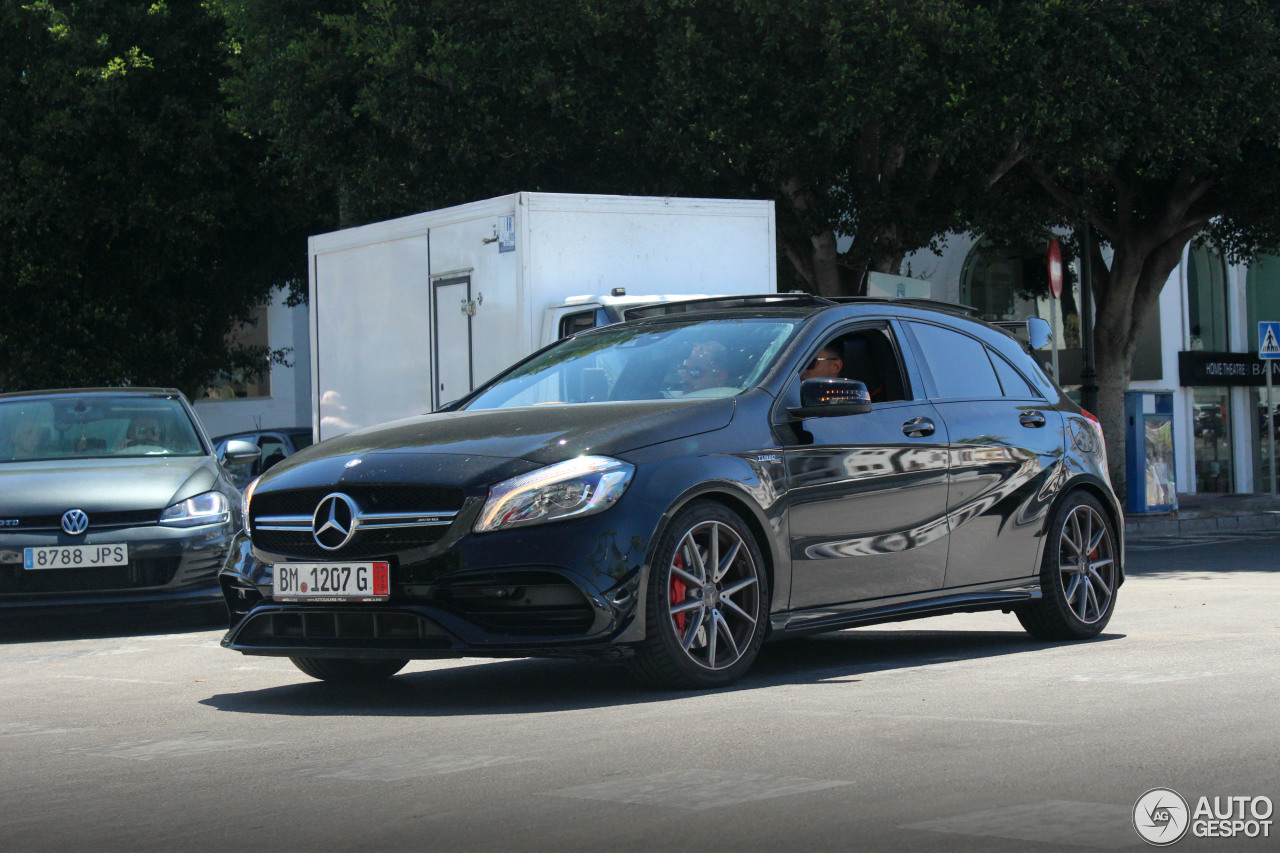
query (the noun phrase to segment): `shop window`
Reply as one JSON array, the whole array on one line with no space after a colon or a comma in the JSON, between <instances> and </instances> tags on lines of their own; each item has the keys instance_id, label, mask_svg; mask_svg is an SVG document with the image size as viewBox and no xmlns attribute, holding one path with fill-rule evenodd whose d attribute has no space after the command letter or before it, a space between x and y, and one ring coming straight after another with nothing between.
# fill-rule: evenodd
<instances>
[{"instance_id":1,"label":"shop window","mask_svg":"<svg viewBox=\"0 0 1280 853\"><path fill-rule=\"evenodd\" d=\"M1226 352L1230 350L1229 340L1227 291L1225 263L1220 255L1202 241L1193 245L1188 257L1187 270L1188 317L1190 334L1189 349L1216 352Z\"/></svg>"},{"instance_id":2,"label":"shop window","mask_svg":"<svg viewBox=\"0 0 1280 853\"><path fill-rule=\"evenodd\" d=\"M1050 294L1045 250L1017 251L1001 247L985 239L977 243L967 257L961 273L960 302L975 307L981 318L990 321L1026 320L1030 316L1050 320ZM1061 346L1069 348L1079 347L1079 294L1078 279L1070 262L1064 264L1064 285L1058 313L1058 326L1054 331Z\"/></svg>"},{"instance_id":3,"label":"shop window","mask_svg":"<svg viewBox=\"0 0 1280 853\"><path fill-rule=\"evenodd\" d=\"M1270 456L1271 442L1268 441L1268 431L1271 427L1271 422L1268 416L1266 401L1266 387L1251 389L1252 410L1256 420L1253 434L1255 438L1253 450L1254 492L1270 492L1272 463ZM1274 437L1276 449L1280 451L1280 389L1273 389L1271 404L1276 417Z\"/></svg>"},{"instance_id":4,"label":"shop window","mask_svg":"<svg viewBox=\"0 0 1280 853\"><path fill-rule=\"evenodd\" d=\"M1196 491L1202 493L1225 493L1234 491L1229 392L1227 388L1195 388L1193 394L1194 424L1194 447Z\"/></svg>"}]
</instances>

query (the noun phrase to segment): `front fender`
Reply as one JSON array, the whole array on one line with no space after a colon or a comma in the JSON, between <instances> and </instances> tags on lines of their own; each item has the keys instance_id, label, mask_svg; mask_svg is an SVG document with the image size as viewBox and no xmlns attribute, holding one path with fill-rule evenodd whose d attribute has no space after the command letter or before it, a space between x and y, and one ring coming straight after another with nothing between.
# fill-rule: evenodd
<instances>
[{"instance_id":1,"label":"front fender","mask_svg":"<svg viewBox=\"0 0 1280 853\"><path fill-rule=\"evenodd\" d=\"M765 453L731 454L708 453L653 462L635 458L639 470L646 471L643 494L665 497L666 506L654 506L661 512L646 551L641 589L647 590L649 569L656 561L658 547L678 514L693 501L700 499L717 500L739 513L755 535L766 562L765 568L771 587L771 610L784 608L789 597L791 580L790 555L785 545L788 535L780 500L785 490L785 470L780 455ZM641 596L640 607L645 605L645 596ZM643 613L637 621L643 625Z\"/></svg>"}]
</instances>

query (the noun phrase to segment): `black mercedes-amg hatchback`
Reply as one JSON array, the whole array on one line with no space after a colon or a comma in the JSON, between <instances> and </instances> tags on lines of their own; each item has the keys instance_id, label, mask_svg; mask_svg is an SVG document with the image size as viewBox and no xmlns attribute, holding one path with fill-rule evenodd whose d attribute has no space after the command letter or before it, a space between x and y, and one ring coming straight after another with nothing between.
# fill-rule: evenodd
<instances>
[{"instance_id":1,"label":"black mercedes-amg hatchback","mask_svg":"<svg viewBox=\"0 0 1280 853\"><path fill-rule=\"evenodd\" d=\"M220 576L232 623L222 645L244 653L287 656L307 675L334 681L388 678L414 658L606 654L624 658L648 681L679 687L722 686L747 672L765 639L962 611L1005 609L1038 639L1090 639L1108 624L1123 577L1122 514L1109 483L1101 427L1051 383L1015 334L935 303L769 296L652 307L638 319L578 334L531 355L443 411L355 432L303 450L265 473L245 491L245 531ZM1033 319L1026 328L1039 337L1048 325Z\"/></svg>"}]
</instances>

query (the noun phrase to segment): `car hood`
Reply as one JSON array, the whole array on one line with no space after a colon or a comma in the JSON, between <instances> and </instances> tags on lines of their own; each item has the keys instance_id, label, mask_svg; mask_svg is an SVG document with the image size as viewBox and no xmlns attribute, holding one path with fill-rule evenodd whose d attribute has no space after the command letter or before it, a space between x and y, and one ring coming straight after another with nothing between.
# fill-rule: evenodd
<instances>
[{"instance_id":1,"label":"car hood","mask_svg":"<svg viewBox=\"0 0 1280 853\"><path fill-rule=\"evenodd\" d=\"M194 457L144 457L124 459L85 459L0 463L0 517L61 514L72 507L89 513L161 510L176 502L215 488L218 481L217 463L211 456Z\"/></svg>"},{"instance_id":2,"label":"car hood","mask_svg":"<svg viewBox=\"0 0 1280 853\"><path fill-rule=\"evenodd\" d=\"M483 479L487 471L525 470L583 455L617 455L646 446L720 429L731 422L736 405L732 397L693 401L676 400L572 405L436 413L367 428L315 444L273 467L263 481L276 480L303 466L313 470L333 468L332 474L341 476L336 464L360 458L365 465L381 457L436 455L468 460L475 479ZM510 466L509 460L522 460L533 465ZM376 467L393 467L390 457Z\"/></svg>"}]
</instances>

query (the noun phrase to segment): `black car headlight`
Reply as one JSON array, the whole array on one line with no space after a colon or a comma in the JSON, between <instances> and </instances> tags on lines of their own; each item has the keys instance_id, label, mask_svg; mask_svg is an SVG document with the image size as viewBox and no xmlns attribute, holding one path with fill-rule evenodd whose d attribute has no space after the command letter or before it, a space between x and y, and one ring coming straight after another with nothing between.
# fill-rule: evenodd
<instances>
[{"instance_id":1,"label":"black car headlight","mask_svg":"<svg viewBox=\"0 0 1280 853\"><path fill-rule=\"evenodd\" d=\"M252 494L260 478L260 477L251 481L245 488L242 493L241 500L241 508L242 514L241 518L243 531L247 535L251 534L250 527L250 518L249 511Z\"/></svg>"},{"instance_id":2,"label":"black car headlight","mask_svg":"<svg viewBox=\"0 0 1280 853\"><path fill-rule=\"evenodd\" d=\"M569 460L500 482L490 488L489 497L472 529L477 533L512 527L537 524L601 512L612 506L623 494L634 473L634 465L607 457L587 456Z\"/></svg>"},{"instance_id":3,"label":"black car headlight","mask_svg":"<svg viewBox=\"0 0 1280 853\"><path fill-rule=\"evenodd\" d=\"M165 509L160 518L160 524L179 527L187 527L226 522L230 517L230 502L222 492L210 491L176 503Z\"/></svg>"}]
</instances>

